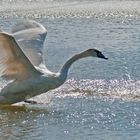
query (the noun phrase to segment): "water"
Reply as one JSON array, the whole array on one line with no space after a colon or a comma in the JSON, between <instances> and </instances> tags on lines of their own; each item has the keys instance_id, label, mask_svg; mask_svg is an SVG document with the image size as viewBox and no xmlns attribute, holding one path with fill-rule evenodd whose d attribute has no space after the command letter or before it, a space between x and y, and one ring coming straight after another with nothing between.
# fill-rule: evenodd
<instances>
[{"instance_id":1,"label":"water","mask_svg":"<svg viewBox=\"0 0 140 140\"><path fill-rule=\"evenodd\" d=\"M103 140L121 140L125 139L130 140L138 140L140 136L140 79L140 47L140 1L121 1L117 0L111 1L77 0L38 0L34 1L30 0L24 0L20 2L17 0L0 0L0 25L1 29L10 32L12 28L19 20L30 19L34 19L42 24L47 28L48 32L47 38L45 42L44 54L45 62L50 70L57 72L69 57L79 52L89 48L96 48L102 51L109 59L108 61L95 58L89 58L80 60L73 64L70 70L67 82L59 88L34 98L34 100L39 103L35 105L30 105L6 107L0 107L0 140L41 140L45 139L52 140L64 139L73 140L90 140L94 139ZM1 86L5 85L1 80Z\"/></svg>"}]
</instances>

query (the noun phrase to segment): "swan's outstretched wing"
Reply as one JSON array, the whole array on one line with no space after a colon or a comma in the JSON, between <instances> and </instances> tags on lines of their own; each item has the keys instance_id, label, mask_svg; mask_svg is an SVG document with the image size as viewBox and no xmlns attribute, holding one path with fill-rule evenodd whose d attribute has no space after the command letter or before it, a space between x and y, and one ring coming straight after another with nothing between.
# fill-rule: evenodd
<instances>
[{"instance_id":1,"label":"swan's outstretched wing","mask_svg":"<svg viewBox=\"0 0 140 140\"><path fill-rule=\"evenodd\" d=\"M39 73L34 67L28 59L24 54L18 45L13 36L9 35L8 33L0 32L0 76L1 76L8 79L13 79L22 80L34 75L38 73Z\"/></svg>"},{"instance_id":2,"label":"swan's outstretched wing","mask_svg":"<svg viewBox=\"0 0 140 140\"><path fill-rule=\"evenodd\" d=\"M43 44L47 34L47 31L45 27L39 23L38 23L34 21L23 21L25 22L19 23L14 27L12 31L13 35L18 43L25 54L29 59L34 66L39 66L42 62L43 61L42 54Z\"/></svg>"}]
</instances>

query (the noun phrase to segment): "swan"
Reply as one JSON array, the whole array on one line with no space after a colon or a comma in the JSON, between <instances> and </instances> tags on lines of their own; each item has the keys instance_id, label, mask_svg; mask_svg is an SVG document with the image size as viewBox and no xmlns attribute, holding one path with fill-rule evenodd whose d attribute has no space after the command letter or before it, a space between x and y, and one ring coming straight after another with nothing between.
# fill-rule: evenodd
<instances>
[{"instance_id":1,"label":"swan","mask_svg":"<svg viewBox=\"0 0 140 140\"><path fill-rule=\"evenodd\" d=\"M96 57L104 59L108 59L99 50L95 49L89 49L79 53L70 58L62 67L59 72L55 73L48 70L46 66L44 65L42 56L43 52L42 53L43 45L44 41L47 34L47 30L44 26L37 22L33 21L24 21L24 22L17 24L14 29L13 27L12 33L2 32L1 30L0 35L0 76L8 81L10 81L7 85L2 88L0 94L0 104L12 104L17 103L23 101L25 101L30 98L41 94L53 89L54 89L62 85L66 80L70 66L76 61L82 58L89 57Z\"/></svg>"}]
</instances>

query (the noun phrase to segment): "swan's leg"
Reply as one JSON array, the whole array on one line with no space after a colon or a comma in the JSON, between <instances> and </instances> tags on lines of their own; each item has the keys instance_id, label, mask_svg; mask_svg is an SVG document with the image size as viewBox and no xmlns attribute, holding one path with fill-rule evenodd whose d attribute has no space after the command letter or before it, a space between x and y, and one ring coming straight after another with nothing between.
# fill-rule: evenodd
<instances>
[{"instance_id":1,"label":"swan's leg","mask_svg":"<svg viewBox=\"0 0 140 140\"><path fill-rule=\"evenodd\" d=\"M38 104L38 102L31 100L26 100L23 102L27 103L32 104Z\"/></svg>"}]
</instances>

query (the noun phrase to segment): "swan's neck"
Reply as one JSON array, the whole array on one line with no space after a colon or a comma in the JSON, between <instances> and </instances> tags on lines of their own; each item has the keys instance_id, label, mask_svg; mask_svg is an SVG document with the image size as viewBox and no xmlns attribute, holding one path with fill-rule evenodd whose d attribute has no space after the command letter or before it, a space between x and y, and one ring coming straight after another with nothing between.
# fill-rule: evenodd
<instances>
[{"instance_id":1,"label":"swan's neck","mask_svg":"<svg viewBox=\"0 0 140 140\"><path fill-rule=\"evenodd\" d=\"M62 67L60 71L60 76L65 80L66 80L68 73L68 71L71 65L76 61L82 58L88 57L90 55L88 53L84 52L81 53L76 55L75 55L66 62Z\"/></svg>"}]
</instances>

